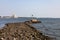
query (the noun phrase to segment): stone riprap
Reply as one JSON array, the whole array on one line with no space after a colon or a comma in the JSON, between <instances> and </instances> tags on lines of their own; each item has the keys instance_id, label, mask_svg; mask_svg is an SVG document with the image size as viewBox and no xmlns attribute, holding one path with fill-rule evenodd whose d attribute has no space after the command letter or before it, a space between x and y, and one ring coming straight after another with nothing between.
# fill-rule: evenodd
<instances>
[{"instance_id":1,"label":"stone riprap","mask_svg":"<svg viewBox=\"0 0 60 40\"><path fill-rule=\"evenodd\" d=\"M34 28L34 27L28 24L28 23L21 22L19 23L8 23L1 29L0 30L0 40L52 40L47 36L43 35L43 33L42 33Z\"/></svg>"}]
</instances>

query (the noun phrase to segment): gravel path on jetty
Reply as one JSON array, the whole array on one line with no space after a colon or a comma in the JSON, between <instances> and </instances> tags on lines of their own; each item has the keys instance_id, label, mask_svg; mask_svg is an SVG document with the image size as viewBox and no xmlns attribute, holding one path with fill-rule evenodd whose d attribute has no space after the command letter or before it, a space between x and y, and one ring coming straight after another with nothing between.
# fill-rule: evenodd
<instances>
[{"instance_id":1,"label":"gravel path on jetty","mask_svg":"<svg viewBox=\"0 0 60 40\"><path fill-rule=\"evenodd\" d=\"M43 35L43 33L42 33L34 28L34 27L26 23L22 22L20 23L8 23L2 28L4 29L0 29L0 40L2 39L3 40L52 40L47 36Z\"/></svg>"}]
</instances>

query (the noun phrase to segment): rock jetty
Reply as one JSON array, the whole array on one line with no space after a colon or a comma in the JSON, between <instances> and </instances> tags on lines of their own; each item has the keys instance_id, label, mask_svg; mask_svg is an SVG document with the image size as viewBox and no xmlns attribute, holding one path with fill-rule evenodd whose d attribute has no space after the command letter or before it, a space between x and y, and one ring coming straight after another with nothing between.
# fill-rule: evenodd
<instances>
[{"instance_id":1,"label":"rock jetty","mask_svg":"<svg viewBox=\"0 0 60 40\"><path fill-rule=\"evenodd\" d=\"M1 29L0 30L0 40L53 40L47 36L43 35L43 33L42 33L34 28L34 27L24 22L19 22L21 23L8 23Z\"/></svg>"}]
</instances>

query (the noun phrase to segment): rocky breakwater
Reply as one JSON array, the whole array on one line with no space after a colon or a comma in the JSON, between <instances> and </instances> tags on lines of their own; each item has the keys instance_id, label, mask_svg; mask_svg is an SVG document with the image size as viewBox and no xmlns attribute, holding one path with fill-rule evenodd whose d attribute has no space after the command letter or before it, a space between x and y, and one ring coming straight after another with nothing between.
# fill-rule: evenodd
<instances>
[{"instance_id":1,"label":"rocky breakwater","mask_svg":"<svg viewBox=\"0 0 60 40\"><path fill-rule=\"evenodd\" d=\"M22 22L20 23L9 23L5 25L1 30L0 28L0 40L53 40L51 39L47 36L43 35L43 33L42 33L34 28L34 27L26 23Z\"/></svg>"}]
</instances>

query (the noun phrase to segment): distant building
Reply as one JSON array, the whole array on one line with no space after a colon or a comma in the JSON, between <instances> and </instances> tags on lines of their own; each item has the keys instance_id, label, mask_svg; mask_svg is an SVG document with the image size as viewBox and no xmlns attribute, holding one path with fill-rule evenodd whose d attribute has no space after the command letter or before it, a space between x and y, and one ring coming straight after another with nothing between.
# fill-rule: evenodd
<instances>
[{"instance_id":1,"label":"distant building","mask_svg":"<svg viewBox=\"0 0 60 40\"><path fill-rule=\"evenodd\" d=\"M15 17L14 13L11 17L11 18L15 18Z\"/></svg>"},{"instance_id":2,"label":"distant building","mask_svg":"<svg viewBox=\"0 0 60 40\"><path fill-rule=\"evenodd\" d=\"M12 18L9 16L4 16L1 18Z\"/></svg>"},{"instance_id":3,"label":"distant building","mask_svg":"<svg viewBox=\"0 0 60 40\"><path fill-rule=\"evenodd\" d=\"M10 17L13 18L19 18L14 14Z\"/></svg>"},{"instance_id":4,"label":"distant building","mask_svg":"<svg viewBox=\"0 0 60 40\"><path fill-rule=\"evenodd\" d=\"M16 18L18 17L14 14L11 16L0 16L0 18Z\"/></svg>"}]
</instances>

